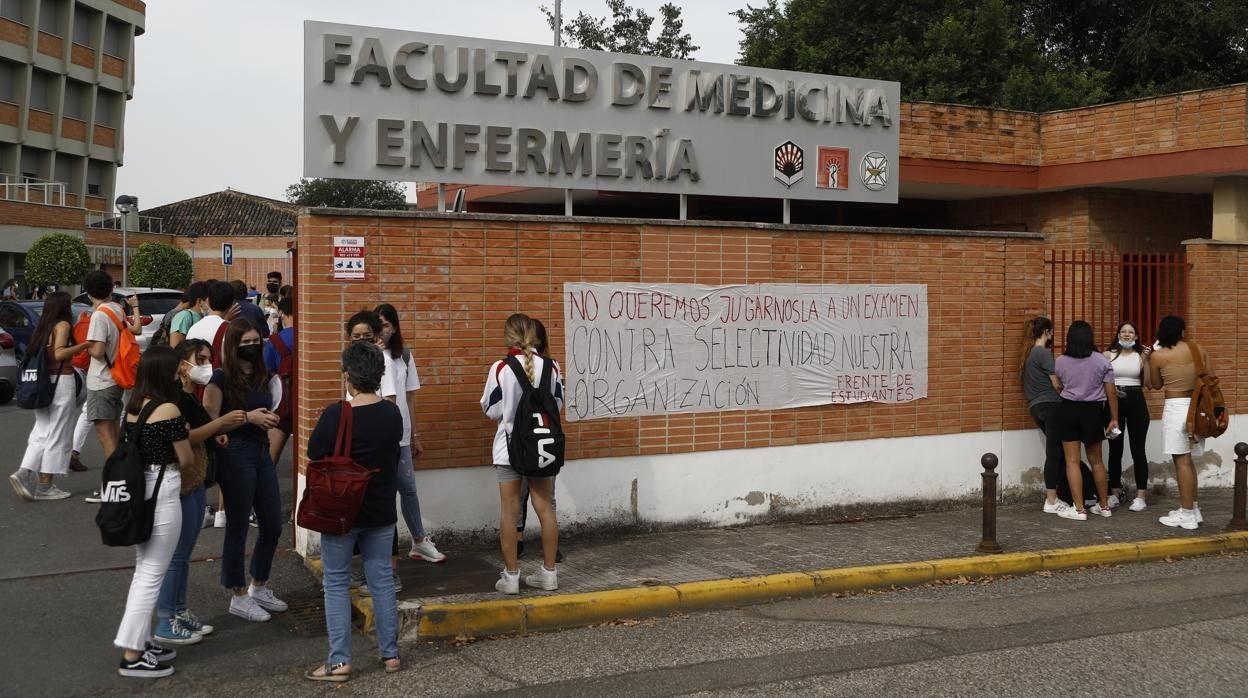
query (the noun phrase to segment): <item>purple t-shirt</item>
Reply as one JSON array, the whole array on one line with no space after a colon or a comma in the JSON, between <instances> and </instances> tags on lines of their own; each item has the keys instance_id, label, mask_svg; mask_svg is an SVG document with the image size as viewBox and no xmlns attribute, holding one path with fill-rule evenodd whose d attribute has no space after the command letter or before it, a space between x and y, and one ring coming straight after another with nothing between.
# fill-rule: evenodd
<instances>
[{"instance_id":1,"label":"purple t-shirt","mask_svg":"<svg viewBox=\"0 0 1248 698\"><path fill-rule=\"evenodd\" d=\"M1096 352L1085 358L1075 358L1063 355L1056 359L1055 372L1062 386L1061 397L1068 400L1084 402L1099 402L1106 398L1104 384L1114 384L1114 375L1111 363L1102 353Z\"/></svg>"}]
</instances>

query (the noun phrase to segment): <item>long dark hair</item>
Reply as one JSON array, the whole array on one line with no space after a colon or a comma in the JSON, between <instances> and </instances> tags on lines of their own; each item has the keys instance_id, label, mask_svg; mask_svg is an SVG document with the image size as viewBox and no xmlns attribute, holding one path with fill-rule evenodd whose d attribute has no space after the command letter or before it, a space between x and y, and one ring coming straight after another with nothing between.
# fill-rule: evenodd
<instances>
[{"instance_id":1,"label":"long dark hair","mask_svg":"<svg viewBox=\"0 0 1248 698\"><path fill-rule=\"evenodd\" d=\"M57 323L64 321L72 325L71 302L69 294L62 291L58 291L49 295L44 303L39 320L33 333L27 349L28 353L33 348L41 348L46 345Z\"/></svg>"},{"instance_id":2,"label":"long dark hair","mask_svg":"<svg viewBox=\"0 0 1248 698\"><path fill-rule=\"evenodd\" d=\"M1085 358L1098 351L1094 341L1093 331L1091 325L1085 321L1078 320L1073 322L1068 329L1066 345L1064 355L1074 358Z\"/></svg>"},{"instance_id":3,"label":"long dark hair","mask_svg":"<svg viewBox=\"0 0 1248 698\"><path fill-rule=\"evenodd\" d=\"M404 343L400 326L399 318L396 309L390 304L384 303L377 306L373 311L379 316L389 322L393 328L393 332L387 343L387 348L392 359L398 359L403 356Z\"/></svg>"},{"instance_id":4,"label":"long dark hair","mask_svg":"<svg viewBox=\"0 0 1248 698\"><path fill-rule=\"evenodd\" d=\"M145 400L149 399L164 402L178 403L181 390L181 386L176 376L180 361L173 349L165 345L156 345L148 348L142 355L138 368L136 382L127 405L127 413L134 415L140 414Z\"/></svg>"},{"instance_id":5,"label":"long dark hair","mask_svg":"<svg viewBox=\"0 0 1248 698\"><path fill-rule=\"evenodd\" d=\"M533 319L537 340L537 344L534 348L538 355L547 360L551 359L549 348L549 342L546 328L540 320Z\"/></svg>"},{"instance_id":6,"label":"long dark hair","mask_svg":"<svg viewBox=\"0 0 1248 698\"><path fill-rule=\"evenodd\" d=\"M222 339L220 364L224 377L224 385L223 389L224 403L232 409L246 409L249 394L266 386L269 379L267 368L262 358L250 363L252 370L249 374L242 371L237 353L243 335L253 330L262 335L259 325L253 319L240 317L230 322Z\"/></svg>"}]
</instances>

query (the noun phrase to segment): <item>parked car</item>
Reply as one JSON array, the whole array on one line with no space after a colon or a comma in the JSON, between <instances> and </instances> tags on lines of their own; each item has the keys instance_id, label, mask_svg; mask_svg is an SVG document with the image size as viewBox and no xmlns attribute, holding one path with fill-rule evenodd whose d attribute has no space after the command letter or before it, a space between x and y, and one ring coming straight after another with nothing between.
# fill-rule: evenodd
<instances>
[{"instance_id":1,"label":"parked car","mask_svg":"<svg viewBox=\"0 0 1248 698\"><path fill-rule=\"evenodd\" d=\"M15 355L15 342L12 336L6 332L0 330L0 405L6 404L11 401L16 391L18 380L18 361Z\"/></svg>"},{"instance_id":2,"label":"parked car","mask_svg":"<svg viewBox=\"0 0 1248 698\"><path fill-rule=\"evenodd\" d=\"M0 329L9 334L14 342L16 359L20 362L24 356L31 338L42 312L44 301L39 300L0 301ZM82 312L92 311L91 305L74 302L71 307L71 315L75 323Z\"/></svg>"},{"instance_id":3,"label":"parked car","mask_svg":"<svg viewBox=\"0 0 1248 698\"><path fill-rule=\"evenodd\" d=\"M164 315L175 307L181 300L183 292L173 289L151 288L116 288L113 299L124 307L124 299L132 295L138 297L140 317L143 328L142 334L136 338L141 352L146 349L152 333L159 328ZM73 299L75 303L90 305L91 299L84 293Z\"/></svg>"}]
</instances>

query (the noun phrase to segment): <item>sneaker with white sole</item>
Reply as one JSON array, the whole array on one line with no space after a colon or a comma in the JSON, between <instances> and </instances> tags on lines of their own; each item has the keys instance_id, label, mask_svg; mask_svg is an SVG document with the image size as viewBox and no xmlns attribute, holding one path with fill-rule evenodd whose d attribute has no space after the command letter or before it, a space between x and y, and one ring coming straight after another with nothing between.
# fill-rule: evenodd
<instances>
[{"instance_id":1,"label":"sneaker with white sole","mask_svg":"<svg viewBox=\"0 0 1248 698\"><path fill-rule=\"evenodd\" d=\"M1111 507L1103 508L1098 503L1091 506L1087 511L1092 514L1107 518L1112 517Z\"/></svg>"},{"instance_id":2,"label":"sneaker with white sole","mask_svg":"<svg viewBox=\"0 0 1248 698\"><path fill-rule=\"evenodd\" d=\"M168 662L176 659L178 653L174 649L159 646L148 640L145 645L145 652L150 653L158 662Z\"/></svg>"},{"instance_id":3,"label":"sneaker with white sole","mask_svg":"<svg viewBox=\"0 0 1248 698\"><path fill-rule=\"evenodd\" d=\"M1159 522L1170 527L1179 527L1188 530L1192 530L1197 529L1199 524L1193 510L1179 509L1159 518Z\"/></svg>"},{"instance_id":4,"label":"sneaker with white sole","mask_svg":"<svg viewBox=\"0 0 1248 698\"><path fill-rule=\"evenodd\" d=\"M183 609L175 614L184 627L192 631L206 636L212 633L215 628L211 625L203 623L198 617L187 609Z\"/></svg>"},{"instance_id":5,"label":"sneaker with white sole","mask_svg":"<svg viewBox=\"0 0 1248 698\"><path fill-rule=\"evenodd\" d=\"M518 571L515 573L510 573L504 570L497 581L495 587L498 592L511 595L519 594L519 588L520 576Z\"/></svg>"},{"instance_id":6,"label":"sneaker with white sole","mask_svg":"<svg viewBox=\"0 0 1248 698\"><path fill-rule=\"evenodd\" d=\"M147 678L160 678L170 676L175 672L174 667L158 661L152 652L142 652L138 658L132 661L126 660L124 654L118 668L118 674L124 677Z\"/></svg>"},{"instance_id":7,"label":"sneaker with white sole","mask_svg":"<svg viewBox=\"0 0 1248 698\"><path fill-rule=\"evenodd\" d=\"M557 570L548 569L542 564L535 573L524 577L524 581L527 586L549 591L558 590Z\"/></svg>"},{"instance_id":8,"label":"sneaker with white sole","mask_svg":"<svg viewBox=\"0 0 1248 698\"><path fill-rule=\"evenodd\" d=\"M71 493L61 489L54 484L50 483L46 484L39 484L34 494L35 501L49 501L66 499L72 497Z\"/></svg>"},{"instance_id":9,"label":"sneaker with white sole","mask_svg":"<svg viewBox=\"0 0 1248 698\"><path fill-rule=\"evenodd\" d=\"M202 635L184 626L176 615L171 617L161 619L158 623L153 636L154 643L164 647L189 645L198 643L202 641Z\"/></svg>"},{"instance_id":10,"label":"sneaker with white sole","mask_svg":"<svg viewBox=\"0 0 1248 698\"><path fill-rule=\"evenodd\" d=\"M1060 500L1054 500L1054 503L1045 502L1043 506L1043 513L1050 514L1055 514L1060 511L1060 507L1066 505Z\"/></svg>"},{"instance_id":11,"label":"sneaker with white sole","mask_svg":"<svg viewBox=\"0 0 1248 698\"><path fill-rule=\"evenodd\" d=\"M1078 509L1072 506L1068 506L1057 514L1062 518L1080 521L1087 521L1087 511Z\"/></svg>"},{"instance_id":12,"label":"sneaker with white sole","mask_svg":"<svg viewBox=\"0 0 1248 698\"><path fill-rule=\"evenodd\" d=\"M226 512L223 510L219 510L214 515L214 520L213 527L222 529L226 527Z\"/></svg>"},{"instance_id":13,"label":"sneaker with white sole","mask_svg":"<svg viewBox=\"0 0 1248 698\"><path fill-rule=\"evenodd\" d=\"M20 468L9 476L9 480L12 487L18 496L28 501L35 501L34 493L35 485L32 477L34 472L23 468Z\"/></svg>"},{"instance_id":14,"label":"sneaker with white sole","mask_svg":"<svg viewBox=\"0 0 1248 698\"><path fill-rule=\"evenodd\" d=\"M1197 524L1203 524L1204 519L1199 506L1198 503L1194 503L1193 507L1193 511L1196 519Z\"/></svg>"},{"instance_id":15,"label":"sneaker with white sole","mask_svg":"<svg viewBox=\"0 0 1248 698\"><path fill-rule=\"evenodd\" d=\"M1144 511L1147 507L1147 503L1145 499L1136 496L1129 507L1129 511L1135 512Z\"/></svg>"},{"instance_id":16,"label":"sneaker with white sole","mask_svg":"<svg viewBox=\"0 0 1248 698\"><path fill-rule=\"evenodd\" d=\"M1110 494L1107 500L1109 510L1113 510L1119 507L1121 501L1118 495Z\"/></svg>"},{"instance_id":17,"label":"sneaker with white sole","mask_svg":"<svg viewBox=\"0 0 1248 698\"><path fill-rule=\"evenodd\" d=\"M232 596L229 606L229 613L249 621L258 622L264 622L271 619L270 613L260 606L254 598L247 594Z\"/></svg>"},{"instance_id":18,"label":"sneaker with white sole","mask_svg":"<svg viewBox=\"0 0 1248 698\"><path fill-rule=\"evenodd\" d=\"M423 560L428 562L437 563L442 562L446 560L446 555L440 552L436 547L431 539L427 537L417 543L413 544L409 553L409 558L415 560Z\"/></svg>"},{"instance_id":19,"label":"sneaker with white sole","mask_svg":"<svg viewBox=\"0 0 1248 698\"><path fill-rule=\"evenodd\" d=\"M83 498L86 503L98 504L102 502L102 499L100 490L95 490L89 495Z\"/></svg>"},{"instance_id":20,"label":"sneaker with white sole","mask_svg":"<svg viewBox=\"0 0 1248 698\"><path fill-rule=\"evenodd\" d=\"M248 595L262 608L267 611L274 612L283 612L288 610L288 604L278 598L270 588L266 586L259 587L254 585L250 585L248 591Z\"/></svg>"}]
</instances>

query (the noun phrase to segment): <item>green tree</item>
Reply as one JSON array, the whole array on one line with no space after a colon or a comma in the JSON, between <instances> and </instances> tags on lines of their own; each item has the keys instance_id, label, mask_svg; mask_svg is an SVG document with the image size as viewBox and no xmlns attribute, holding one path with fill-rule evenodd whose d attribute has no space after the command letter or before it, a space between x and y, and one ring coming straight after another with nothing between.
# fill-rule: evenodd
<instances>
[{"instance_id":1,"label":"green tree","mask_svg":"<svg viewBox=\"0 0 1248 698\"><path fill-rule=\"evenodd\" d=\"M189 285L193 276L193 263L187 252L171 245L160 243L144 243L137 249L129 265L129 282L135 287L151 287L183 289Z\"/></svg>"},{"instance_id":2,"label":"green tree","mask_svg":"<svg viewBox=\"0 0 1248 698\"><path fill-rule=\"evenodd\" d=\"M406 208L406 197L402 184L395 182L372 180L328 179L311 179L301 178L299 182L288 187L285 193L289 202L303 206L366 209L399 210Z\"/></svg>"},{"instance_id":3,"label":"green tree","mask_svg":"<svg viewBox=\"0 0 1248 698\"><path fill-rule=\"evenodd\" d=\"M596 17L579 11L574 19L565 23L560 33L575 47L594 50L681 59L689 59L700 48L692 43L691 35L683 31L682 9L671 3L663 4L659 10L662 22L658 37L651 39L655 17L644 11L627 5L625 0L605 0L612 17ZM549 25L555 30L556 21L553 13L547 6L540 6L540 10L545 14Z\"/></svg>"},{"instance_id":4,"label":"green tree","mask_svg":"<svg viewBox=\"0 0 1248 698\"><path fill-rule=\"evenodd\" d=\"M32 245L26 255L24 272L27 282L33 286L58 286L79 284L90 268L91 263L87 248L82 238L64 233L44 235Z\"/></svg>"}]
</instances>

